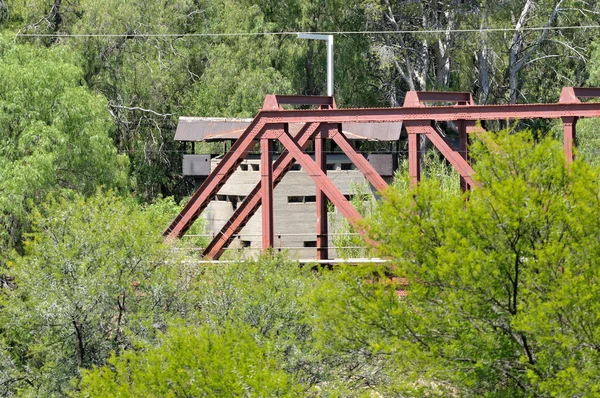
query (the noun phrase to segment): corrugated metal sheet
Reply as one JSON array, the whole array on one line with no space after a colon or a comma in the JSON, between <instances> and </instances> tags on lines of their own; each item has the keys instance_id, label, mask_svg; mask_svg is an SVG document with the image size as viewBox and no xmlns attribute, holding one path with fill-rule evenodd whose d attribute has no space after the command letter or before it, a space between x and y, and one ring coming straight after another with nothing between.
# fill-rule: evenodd
<instances>
[{"instance_id":1,"label":"corrugated metal sheet","mask_svg":"<svg viewBox=\"0 0 600 398\"><path fill-rule=\"evenodd\" d=\"M202 141L206 140L206 136L213 136L220 133L228 133L234 131L239 131L236 138L244 131L247 126L251 123L252 119L211 118L199 117L180 117L175 136L175 141Z\"/></svg>"},{"instance_id":2,"label":"corrugated metal sheet","mask_svg":"<svg viewBox=\"0 0 600 398\"><path fill-rule=\"evenodd\" d=\"M215 118L191 117L180 117L175 136L175 141L211 141L234 140L238 139L253 119L237 119ZM400 137L402 123L345 123L342 127L344 133L349 140L392 141L397 141ZM289 128L292 135L296 135L303 125L299 124L290 124Z\"/></svg>"}]
</instances>

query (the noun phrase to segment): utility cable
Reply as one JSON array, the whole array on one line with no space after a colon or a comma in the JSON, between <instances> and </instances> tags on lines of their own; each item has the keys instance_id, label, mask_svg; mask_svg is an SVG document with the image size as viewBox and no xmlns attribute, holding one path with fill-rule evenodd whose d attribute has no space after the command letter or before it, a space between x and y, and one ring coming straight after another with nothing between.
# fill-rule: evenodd
<instances>
[{"instance_id":1,"label":"utility cable","mask_svg":"<svg viewBox=\"0 0 600 398\"><path fill-rule=\"evenodd\" d=\"M220 33L150 33L146 34L136 33L91 33L81 34L59 33L52 34L36 33L15 33L16 37L32 38L36 37L41 38L45 37L58 38L99 38L103 37L110 38L198 38L225 37L245 37L268 36L296 36L304 33L328 35L363 35L386 34L390 35L403 34L437 34L460 33L474 33L513 32L518 30L514 28L485 28L483 29L436 29L414 30L380 30L342 31L308 32L242 32ZM572 26L554 26L528 27L520 28L519 31L552 31L569 30L600 29L600 25L574 25Z\"/></svg>"}]
</instances>

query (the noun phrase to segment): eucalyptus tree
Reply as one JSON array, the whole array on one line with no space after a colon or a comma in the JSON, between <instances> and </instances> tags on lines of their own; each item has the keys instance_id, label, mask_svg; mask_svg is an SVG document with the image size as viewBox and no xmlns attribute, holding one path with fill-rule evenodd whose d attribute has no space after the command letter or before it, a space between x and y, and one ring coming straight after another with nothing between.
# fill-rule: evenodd
<instances>
[{"instance_id":1,"label":"eucalyptus tree","mask_svg":"<svg viewBox=\"0 0 600 398\"><path fill-rule=\"evenodd\" d=\"M0 152L0 248L19 247L22 232L27 230L29 223L29 213L33 207L43 202L48 194L64 189L79 192L86 195L93 194L99 186L123 190L128 186L127 174L128 159L118 154L110 138L111 120L103 97L93 93L81 85L83 71L76 65L78 57L63 46L50 49L29 45L15 45L8 37L3 37L0 42L0 137L3 143Z\"/></svg>"}]
</instances>

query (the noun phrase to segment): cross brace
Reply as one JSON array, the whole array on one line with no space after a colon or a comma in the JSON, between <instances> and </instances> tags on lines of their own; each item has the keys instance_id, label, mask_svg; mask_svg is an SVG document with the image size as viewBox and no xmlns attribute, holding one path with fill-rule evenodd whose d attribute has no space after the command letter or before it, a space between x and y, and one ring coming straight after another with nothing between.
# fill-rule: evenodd
<instances>
[{"instance_id":1,"label":"cross brace","mask_svg":"<svg viewBox=\"0 0 600 398\"><path fill-rule=\"evenodd\" d=\"M257 211L261 204L262 192L262 182L260 181L247 196L218 234L212 240L203 252L203 256L211 259L220 257L225 249L231 242L234 236L240 232L241 230ZM273 165L273 187L277 186L282 179L293 164L294 157L286 151L279 156ZM304 126L297 135L296 139L299 145L303 148L309 147L310 141L321 125L317 123L309 123Z\"/></svg>"},{"instance_id":2,"label":"cross brace","mask_svg":"<svg viewBox=\"0 0 600 398\"><path fill-rule=\"evenodd\" d=\"M326 258L327 244L322 235L327 233L326 220L323 216L324 194L359 231L364 234L360 223L361 217L326 175L323 146L325 139L333 139L375 188L385 196L387 185L364 157L356 152L341 131L341 122L404 122L408 133L409 147L409 172L415 184L420 178L420 155L418 135L425 134L442 154L459 172L463 189L478 186L473 179L474 172L468 161L468 134L482 129L475 127L475 121L538 118L561 118L564 125L564 148L568 163L574 159L573 149L576 145L576 122L581 117L600 117L600 103L581 102L580 98L600 97L600 89L565 87L558 103L554 104L503 105L475 105L469 93L451 93L413 92L407 93L404 108L336 109L333 97L279 96L267 96L263 108L163 234L167 240L182 236L206 207L236 168L260 140L263 154L261 180L238 208L228 222L206 248L204 256L211 259L219 257L234 235L238 233L267 198L267 205L263 210L263 246L272 246L272 191L296 160L309 174L316 184L321 210L316 213L322 217L317 233L321 258ZM446 143L437 128L437 121L455 121L459 131L459 148L456 152ZM270 158L272 140L279 140L286 149L273 164ZM319 106L322 109L302 110L284 110L281 104L307 104ZM304 126L294 140L287 130L288 123L303 123ZM314 162L305 151L313 138L317 140L315 147L319 149ZM425 106L425 102L456 103L452 106Z\"/></svg>"}]
</instances>

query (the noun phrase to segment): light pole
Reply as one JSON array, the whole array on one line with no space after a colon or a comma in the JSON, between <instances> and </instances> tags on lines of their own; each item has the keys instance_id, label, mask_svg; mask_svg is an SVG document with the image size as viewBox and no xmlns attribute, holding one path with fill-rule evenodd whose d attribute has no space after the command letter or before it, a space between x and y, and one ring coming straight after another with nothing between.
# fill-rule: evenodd
<instances>
[{"instance_id":1,"label":"light pole","mask_svg":"<svg viewBox=\"0 0 600 398\"><path fill-rule=\"evenodd\" d=\"M328 233L327 210L327 198L320 185L321 184L317 184L316 189L316 205L317 209L316 220L316 232L317 260L323 260L328 259ZM334 92L333 85L333 35L328 35L304 33L297 33L298 38L305 39L323 40L327 42L327 95L332 97ZM323 173L327 174L327 163L326 140L320 133L319 136L314 139L315 159Z\"/></svg>"},{"instance_id":2,"label":"light pole","mask_svg":"<svg viewBox=\"0 0 600 398\"><path fill-rule=\"evenodd\" d=\"M320 40L327 41L327 95L332 97L334 92L333 85L333 78L334 80L333 71L333 35L312 34L308 33L297 33L297 37L303 39L307 39Z\"/></svg>"}]
</instances>

